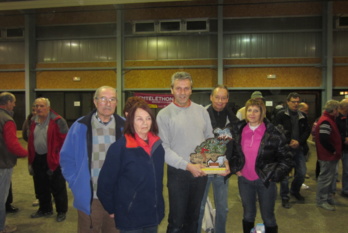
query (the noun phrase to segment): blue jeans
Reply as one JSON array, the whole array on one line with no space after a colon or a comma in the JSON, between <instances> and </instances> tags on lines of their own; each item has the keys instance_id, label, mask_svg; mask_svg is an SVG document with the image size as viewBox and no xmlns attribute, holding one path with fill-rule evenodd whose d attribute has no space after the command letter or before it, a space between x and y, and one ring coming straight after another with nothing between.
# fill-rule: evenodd
<instances>
[{"instance_id":1,"label":"blue jeans","mask_svg":"<svg viewBox=\"0 0 348 233\"><path fill-rule=\"evenodd\" d=\"M276 198L277 192L277 188L276 183L270 182L269 188L266 188L261 179L253 181L248 180L241 175L238 179L238 183L239 191L242 202L244 212L243 215L243 221L250 222L255 222L256 214L257 210L256 203L257 203L256 196L257 194L258 198L260 207L260 212L265 226L269 227L273 227L277 226L276 220L274 212Z\"/></svg>"},{"instance_id":2,"label":"blue jeans","mask_svg":"<svg viewBox=\"0 0 348 233\"><path fill-rule=\"evenodd\" d=\"M13 169L14 168L7 168L9 169L3 168L1 168L0 171L0 231L4 230L5 226L6 214L6 210L5 205L7 198L10 186Z\"/></svg>"},{"instance_id":3,"label":"blue jeans","mask_svg":"<svg viewBox=\"0 0 348 233\"><path fill-rule=\"evenodd\" d=\"M124 230L120 230L120 233L157 233L157 230L158 226L152 226L154 227L149 227L140 229L127 231Z\"/></svg>"},{"instance_id":4,"label":"blue jeans","mask_svg":"<svg viewBox=\"0 0 348 233\"><path fill-rule=\"evenodd\" d=\"M197 232L198 222L200 211L200 207L204 193L207 181L207 177L199 177L195 178L189 171L178 169L168 166L168 180L167 182L169 198L169 213L168 222L167 233L193 233Z\"/></svg>"},{"instance_id":5,"label":"blue jeans","mask_svg":"<svg viewBox=\"0 0 348 233\"><path fill-rule=\"evenodd\" d=\"M348 151L343 151L342 158L342 193L347 194L348 194Z\"/></svg>"},{"instance_id":6,"label":"blue jeans","mask_svg":"<svg viewBox=\"0 0 348 233\"><path fill-rule=\"evenodd\" d=\"M317 189L316 198L317 204L321 204L328 201L332 199L331 195L333 191L333 182L336 183L336 177L335 177L338 160L330 161L326 161L318 160L320 165L320 173L317 179Z\"/></svg>"},{"instance_id":7,"label":"blue jeans","mask_svg":"<svg viewBox=\"0 0 348 233\"><path fill-rule=\"evenodd\" d=\"M223 176L215 175L208 175L207 183L204 195L202 201L200 209L200 213L197 233L201 233L202 221L204 214L205 206L211 183L213 185L214 201L215 206L216 210L215 224L214 233L226 233L226 224L228 209L228 180L225 181Z\"/></svg>"},{"instance_id":8,"label":"blue jeans","mask_svg":"<svg viewBox=\"0 0 348 233\"><path fill-rule=\"evenodd\" d=\"M290 192L295 194L300 193L301 187L304 182L307 168L306 167L306 160L302 150L293 150L293 157L295 165L294 167L295 175L294 173L294 178L291 184L291 188L289 191L289 180L288 182L289 177L288 176L283 179L280 183L280 195L282 199L290 199L289 194Z\"/></svg>"}]
</instances>

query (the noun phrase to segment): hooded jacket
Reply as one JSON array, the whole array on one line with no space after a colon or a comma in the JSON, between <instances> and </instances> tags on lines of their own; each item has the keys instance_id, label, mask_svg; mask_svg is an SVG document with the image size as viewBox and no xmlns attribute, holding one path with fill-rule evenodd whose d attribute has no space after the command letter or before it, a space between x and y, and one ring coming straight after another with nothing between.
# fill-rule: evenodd
<instances>
[{"instance_id":1,"label":"hooded jacket","mask_svg":"<svg viewBox=\"0 0 348 233\"><path fill-rule=\"evenodd\" d=\"M270 123L267 119L264 119L266 130L261 141L256 160L255 171L266 187L269 186L270 181L279 182L287 175L293 166L292 154L289 149L285 137L279 128ZM242 130L247 125L246 121L241 121L232 127L232 133L233 139L231 144L228 144L227 157L230 167L231 173L235 173L243 169L245 162L245 156L242 150L241 143Z\"/></svg>"}]
</instances>

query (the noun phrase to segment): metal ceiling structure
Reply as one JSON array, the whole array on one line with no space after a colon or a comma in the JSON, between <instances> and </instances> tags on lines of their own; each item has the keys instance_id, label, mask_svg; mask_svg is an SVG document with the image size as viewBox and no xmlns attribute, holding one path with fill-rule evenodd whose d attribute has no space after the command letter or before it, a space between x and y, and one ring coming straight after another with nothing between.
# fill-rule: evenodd
<instances>
[{"instance_id":1,"label":"metal ceiling structure","mask_svg":"<svg viewBox=\"0 0 348 233\"><path fill-rule=\"evenodd\" d=\"M130 4L143 3L173 2L174 0L58 0L59 1L53 0L0 0L0 11L13 10L39 9L44 8L70 7L82 6L105 5ZM176 1L192 1L190 0L175 0Z\"/></svg>"}]
</instances>

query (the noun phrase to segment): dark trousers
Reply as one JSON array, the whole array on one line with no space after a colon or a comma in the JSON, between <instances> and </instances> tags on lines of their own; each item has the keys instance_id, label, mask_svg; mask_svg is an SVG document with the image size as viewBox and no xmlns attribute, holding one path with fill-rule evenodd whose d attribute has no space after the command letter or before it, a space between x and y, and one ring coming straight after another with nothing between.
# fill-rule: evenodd
<instances>
[{"instance_id":1,"label":"dark trousers","mask_svg":"<svg viewBox=\"0 0 348 233\"><path fill-rule=\"evenodd\" d=\"M64 178L61 172L61 168L59 167L54 171L49 170L47 162L47 154L42 155L36 154L35 158L33 162L32 166L34 173L33 177L34 183L35 191L39 200L39 210L46 212L52 211L52 195L53 195L56 207L56 211L59 213L66 213L68 208L68 199L67 194L66 183Z\"/></svg>"},{"instance_id":2,"label":"dark trousers","mask_svg":"<svg viewBox=\"0 0 348 233\"><path fill-rule=\"evenodd\" d=\"M169 206L169 213L168 222L167 233L193 233L197 232L200 209L201 202L203 197L207 181L207 177L199 177L195 178L190 172L168 166L168 178Z\"/></svg>"}]
</instances>

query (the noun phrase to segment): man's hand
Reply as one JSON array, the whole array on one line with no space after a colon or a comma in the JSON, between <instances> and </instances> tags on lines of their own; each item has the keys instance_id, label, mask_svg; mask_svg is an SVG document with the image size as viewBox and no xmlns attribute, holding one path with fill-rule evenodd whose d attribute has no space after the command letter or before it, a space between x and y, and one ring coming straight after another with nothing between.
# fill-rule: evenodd
<instances>
[{"instance_id":1,"label":"man's hand","mask_svg":"<svg viewBox=\"0 0 348 233\"><path fill-rule=\"evenodd\" d=\"M218 175L222 176L228 176L226 175L230 174L230 170L228 161L226 159L225 164L225 172L221 174Z\"/></svg>"},{"instance_id":2,"label":"man's hand","mask_svg":"<svg viewBox=\"0 0 348 233\"><path fill-rule=\"evenodd\" d=\"M113 219L114 219L114 214L109 214L109 217Z\"/></svg>"},{"instance_id":3,"label":"man's hand","mask_svg":"<svg viewBox=\"0 0 348 233\"><path fill-rule=\"evenodd\" d=\"M186 169L187 170L191 172L194 177L198 177L206 175L206 174L200 169L204 167L204 166L200 164L196 164L188 163Z\"/></svg>"},{"instance_id":4,"label":"man's hand","mask_svg":"<svg viewBox=\"0 0 348 233\"><path fill-rule=\"evenodd\" d=\"M299 146L299 142L296 140L292 139L290 142L289 146L294 149L298 148Z\"/></svg>"}]
</instances>

